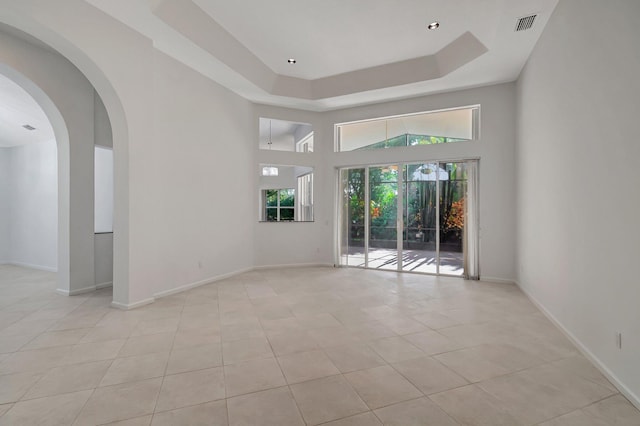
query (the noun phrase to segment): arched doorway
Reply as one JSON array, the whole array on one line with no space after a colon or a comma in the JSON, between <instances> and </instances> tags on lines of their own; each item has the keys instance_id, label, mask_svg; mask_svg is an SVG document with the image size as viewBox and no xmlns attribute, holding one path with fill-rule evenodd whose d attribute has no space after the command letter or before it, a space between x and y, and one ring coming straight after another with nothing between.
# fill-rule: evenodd
<instances>
[{"instance_id":1,"label":"arched doorway","mask_svg":"<svg viewBox=\"0 0 640 426\"><path fill-rule=\"evenodd\" d=\"M0 73L0 263L44 271L53 272L57 271L58 197L57 150L54 132L49 120L40 106L21 86ZM11 267L9 271L18 271Z\"/></svg>"},{"instance_id":2,"label":"arched doorway","mask_svg":"<svg viewBox=\"0 0 640 426\"><path fill-rule=\"evenodd\" d=\"M96 93L93 86L75 66L56 52L29 42L29 36L20 37L20 31L14 29L8 33L2 31L4 24L0 30L0 72L21 86L42 108L53 127L57 144L58 171L58 293L71 295L95 289L94 225L93 186L94 160L94 97ZM126 306L128 291L126 245L126 227L120 245L125 250L115 248L114 285L114 306ZM126 138L125 120L121 107L112 89L105 104L109 120L116 116L120 125L113 132L115 137L122 138L113 151L118 152ZM126 179L115 186L116 197L126 183ZM122 214L115 212L116 228Z\"/></svg>"}]
</instances>

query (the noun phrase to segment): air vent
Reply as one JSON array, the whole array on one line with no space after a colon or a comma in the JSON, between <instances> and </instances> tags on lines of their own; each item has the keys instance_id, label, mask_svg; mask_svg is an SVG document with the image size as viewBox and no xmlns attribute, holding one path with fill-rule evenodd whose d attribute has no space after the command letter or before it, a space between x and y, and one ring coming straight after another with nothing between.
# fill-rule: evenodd
<instances>
[{"instance_id":1,"label":"air vent","mask_svg":"<svg viewBox=\"0 0 640 426\"><path fill-rule=\"evenodd\" d=\"M538 16L536 14L518 18L517 23L515 30L516 32L530 29L533 26L535 19Z\"/></svg>"},{"instance_id":2,"label":"air vent","mask_svg":"<svg viewBox=\"0 0 640 426\"><path fill-rule=\"evenodd\" d=\"M24 128L30 131L32 131L36 129L36 128L28 124L26 124L22 126Z\"/></svg>"}]
</instances>

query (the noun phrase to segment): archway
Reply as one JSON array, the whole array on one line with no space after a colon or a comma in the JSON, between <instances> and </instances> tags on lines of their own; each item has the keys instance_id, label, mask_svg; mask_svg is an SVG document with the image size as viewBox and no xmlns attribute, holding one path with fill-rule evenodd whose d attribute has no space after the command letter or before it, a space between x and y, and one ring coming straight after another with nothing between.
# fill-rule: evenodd
<instances>
[{"instance_id":1,"label":"archway","mask_svg":"<svg viewBox=\"0 0 640 426\"><path fill-rule=\"evenodd\" d=\"M69 172L70 168L69 143L69 133L64 120L60 111L46 93L37 85L23 74L5 64L0 63L0 73L14 82L21 87L35 100L45 113L54 131L57 147L58 175L58 248L57 287L60 292L70 294L69 286L70 280L69 229Z\"/></svg>"},{"instance_id":2,"label":"archway","mask_svg":"<svg viewBox=\"0 0 640 426\"><path fill-rule=\"evenodd\" d=\"M58 197L58 173L57 150L53 128L48 118L38 103L16 82L0 73L0 255L0 262L20 267L51 272L57 271ZM55 281L55 275L45 275ZM10 268L5 271L19 271L14 268ZM4 277L11 279L10 273Z\"/></svg>"},{"instance_id":3,"label":"archway","mask_svg":"<svg viewBox=\"0 0 640 426\"><path fill-rule=\"evenodd\" d=\"M9 34L0 31L0 73L14 81L29 93L43 109L53 127L57 143L58 155L58 287L59 293L72 295L95 289L94 262L94 238L93 185L86 184L93 181L93 166L94 144L86 142L93 139L93 105L94 87L80 71L64 57L53 51L48 51L16 35L20 31L14 30ZM126 307L128 302L128 258L126 216L127 196L117 203L114 215L114 232L118 236L114 242L114 306ZM122 107L114 91L104 77L99 79L108 95L102 97L112 126L117 169L126 171L126 124ZM116 170L115 194L118 198L122 193L126 194L127 178ZM118 161L118 156L123 157L125 161Z\"/></svg>"}]
</instances>

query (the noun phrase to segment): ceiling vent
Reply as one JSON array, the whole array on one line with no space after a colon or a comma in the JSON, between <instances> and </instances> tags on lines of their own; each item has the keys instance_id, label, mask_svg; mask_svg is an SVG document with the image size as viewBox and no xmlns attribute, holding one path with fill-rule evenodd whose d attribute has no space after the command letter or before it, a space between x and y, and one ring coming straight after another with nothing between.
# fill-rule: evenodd
<instances>
[{"instance_id":1,"label":"ceiling vent","mask_svg":"<svg viewBox=\"0 0 640 426\"><path fill-rule=\"evenodd\" d=\"M537 16L538 15L534 14L528 16L522 17L517 20L517 24L515 30L517 32L527 30L531 28L532 27Z\"/></svg>"},{"instance_id":2,"label":"ceiling vent","mask_svg":"<svg viewBox=\"0 0 640 426\"><path fill-rule=\"evenodd\" d=\"M22 126L24 128L30 131L32 131L36 129L36 128L28 124L26 124Z\"/></svg>"}]
</instances>

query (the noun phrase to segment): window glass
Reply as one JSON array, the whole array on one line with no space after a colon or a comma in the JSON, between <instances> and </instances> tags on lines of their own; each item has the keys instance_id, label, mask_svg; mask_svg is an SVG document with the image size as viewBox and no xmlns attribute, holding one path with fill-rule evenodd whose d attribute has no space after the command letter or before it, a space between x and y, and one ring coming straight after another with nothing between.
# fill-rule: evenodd
<instances>
[{"instance_id":1,"label":"window glass","mask_svg":"<svg viewBox=\"0 0 640 426\"><path fill-rule=\"evenodd\" d=\"M259 185L260 221L272 222L277 221L295 221L302 222L313 221L313 168L305 166L291 166L267 164L259 164L259 171L260 176ZM265 169L277 170L277 172L264 173Z\"/></svg>"},{"instance_id":2,"label":"window glass","mask_svg":"<svg viewBox=\"0 0 640 426\"><path fill-rule=\"evenodd\" d=\"M313 152L314 145L313 128L311 124L261 117L259 120L259 149L264 150L300 152Z\"/></svg>"},{"instance_id":3,"label":"window glass","mask_svg":"<svg viewBox=\"0 0 640 426\"><path fill-rule=\"evenodd\" d=\"M472 140L477 138L477 126L479 106L442 111L430 112L341 124L336 125L337 129L337 142L336 151L340 152L358 150L383 149L387 148L446 143Z\"/></svg>"}]
</instances>

